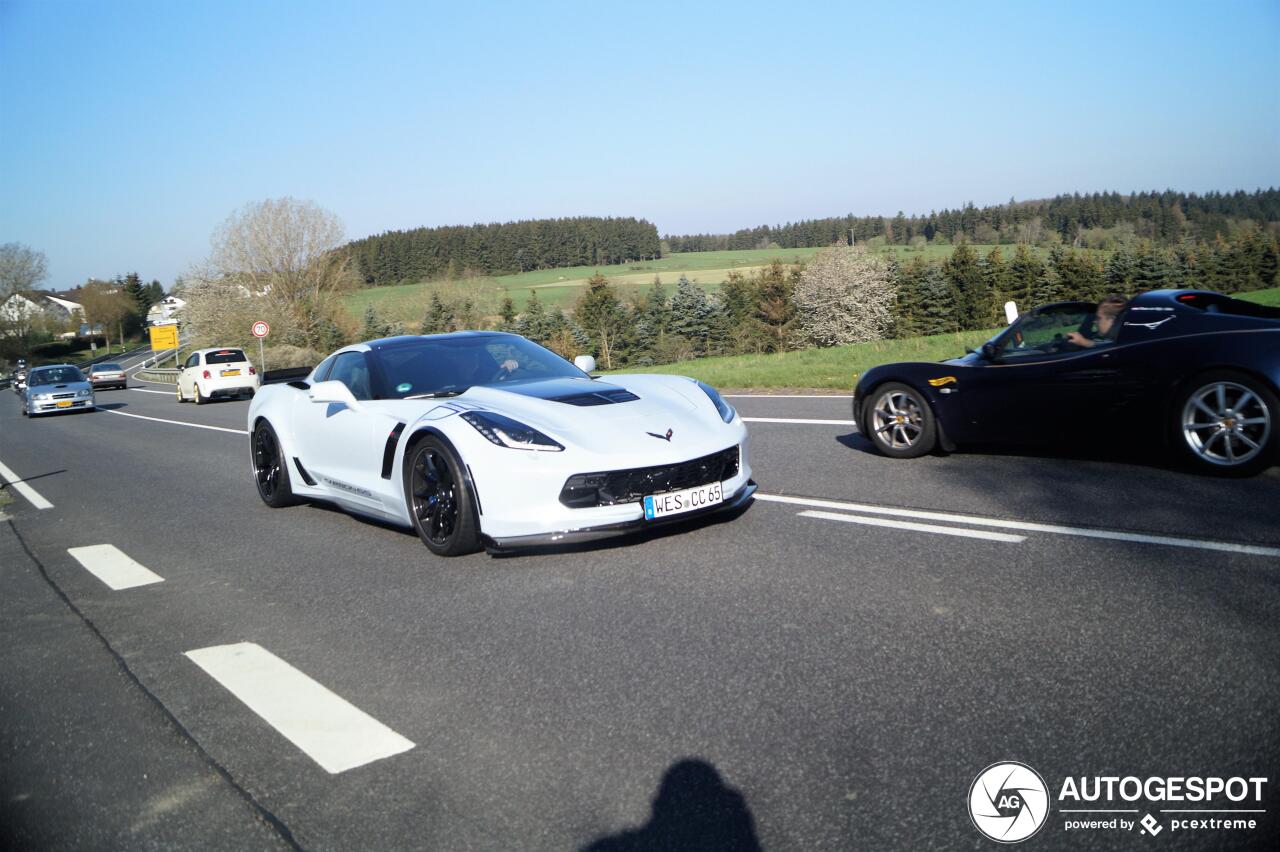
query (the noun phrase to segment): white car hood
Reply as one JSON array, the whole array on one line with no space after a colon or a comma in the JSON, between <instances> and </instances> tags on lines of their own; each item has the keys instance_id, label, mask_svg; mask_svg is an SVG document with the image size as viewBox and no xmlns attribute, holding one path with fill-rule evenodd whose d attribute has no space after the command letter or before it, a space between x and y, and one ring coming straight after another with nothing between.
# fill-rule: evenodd
<instances>
[{"instance_id":1,"label":"white car hood","mask_svg":"<svg viewBox=\"0 0 1280 852\"><path fill-rule=\"evenodd\" d=\"M688 447L714 444L723 434L725 425L710 398L691 380L676 376L654 375L611 375L608 380L573 379L475 387L450 402L463 406L491 410L519 420L557 440L592 452L607 453L660 438L668 443ZM562 398L620 391L629 391L639 399L588 405L543 398L548 395ZM666 437L669 429L673 439Z\"/></svg>"}]
</instances>

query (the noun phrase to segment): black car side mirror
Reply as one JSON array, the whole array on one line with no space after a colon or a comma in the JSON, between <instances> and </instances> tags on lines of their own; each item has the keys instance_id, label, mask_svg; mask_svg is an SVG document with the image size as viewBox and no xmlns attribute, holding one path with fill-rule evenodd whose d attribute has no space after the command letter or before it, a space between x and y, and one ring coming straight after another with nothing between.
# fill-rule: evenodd
<instances>
[{"instance_id":1,"label":"black car side mirror","mask_svg":"<svg viewBox=\"0 0 1280 852\"><path fill-rule=\"evenodd\" d=\"M981 356L986 360L993 362L997 360L998 354L997 348L992 342L987 342L982 345L980 352Z\"/></svg>"}]
</instances>

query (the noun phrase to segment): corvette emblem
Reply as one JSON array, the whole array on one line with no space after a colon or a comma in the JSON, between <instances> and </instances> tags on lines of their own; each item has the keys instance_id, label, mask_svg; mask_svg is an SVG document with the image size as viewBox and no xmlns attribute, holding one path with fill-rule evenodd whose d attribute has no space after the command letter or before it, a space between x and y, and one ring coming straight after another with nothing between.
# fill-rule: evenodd
<instances>
[{"instance_id":1,"label":"corvette emblem","mask_svg":"<svg viewBox=\"0 0 1280 852\"><path fill-rule=\"evenodd\" d=\"M957 383L956 377L952 376L945 376L943 377L928 380L930 385L936 387L941 387L948 384Z\"/></svg>"},{"instance_id":2,"label":"corvette emblem","mask_svg":"<svg viewBox=\"0 0 1280 852\"><path fill-rule=\"evenodd\" d=\"M651 436L657 438L670 442L673 435L673 430L669 428L665 434L650 432L645 433Z\"/></svg>"}]
</instances>

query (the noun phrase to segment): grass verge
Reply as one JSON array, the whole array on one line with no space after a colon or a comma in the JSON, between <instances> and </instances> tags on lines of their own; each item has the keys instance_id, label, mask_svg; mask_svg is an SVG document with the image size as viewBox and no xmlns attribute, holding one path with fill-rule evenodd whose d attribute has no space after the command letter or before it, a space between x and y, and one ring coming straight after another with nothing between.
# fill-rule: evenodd
<instances>
[{"instance_id":1,"label":"grass verge","mask_svg":"<svg viewBox=\"0 0 1280 852\"><path fill-rule=\"evenodd\" d=\"M975 347L992 337L999 329L990 329L899 340L880 341L855 345L769 354L714 357L619 372L645 372L684 375L699 379L718 388L733 389L812 389L851 390L858 374L880 364L902 361L940 361L964 354L966 348Z\"/></svg>"}]
</instances>

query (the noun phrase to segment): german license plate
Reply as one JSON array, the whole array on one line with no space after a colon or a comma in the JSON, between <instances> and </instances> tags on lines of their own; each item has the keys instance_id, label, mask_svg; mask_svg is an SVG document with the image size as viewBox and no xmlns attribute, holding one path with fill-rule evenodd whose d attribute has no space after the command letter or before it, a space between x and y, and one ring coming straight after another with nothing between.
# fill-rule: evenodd
<instances>
[{"instance_id":1,"label":"german license plate","mask_svg":"<svg viewBox=\"0 0 1280 852\"><path fill-rule=\"evenodd\" d=\"M723 503L723 486L721 482L657 495L645 496L643 501L646 520L653 520L667 516L696 510Z\"/></svg>"},{"instance_id":2,"label":"german license plate","mask_svg":"<svg viewBox=\"0 0 1280 852\"><path fill-rule=\"evenodd\" d=\"M66 400L56 402L56 407L61 408L71 407L73 402Z\"/></svg>"},{"instance_id":3,"label":"german license plate","mask_svg":"<svg viewBox=\"0 0 1280 852\"><path fill-rule=\"evenodd\" d=\"M240 375L241 371L238 369L233 370L224 370L220 373L223 377L236 376Z\"/></svg>"}]
</instances>

